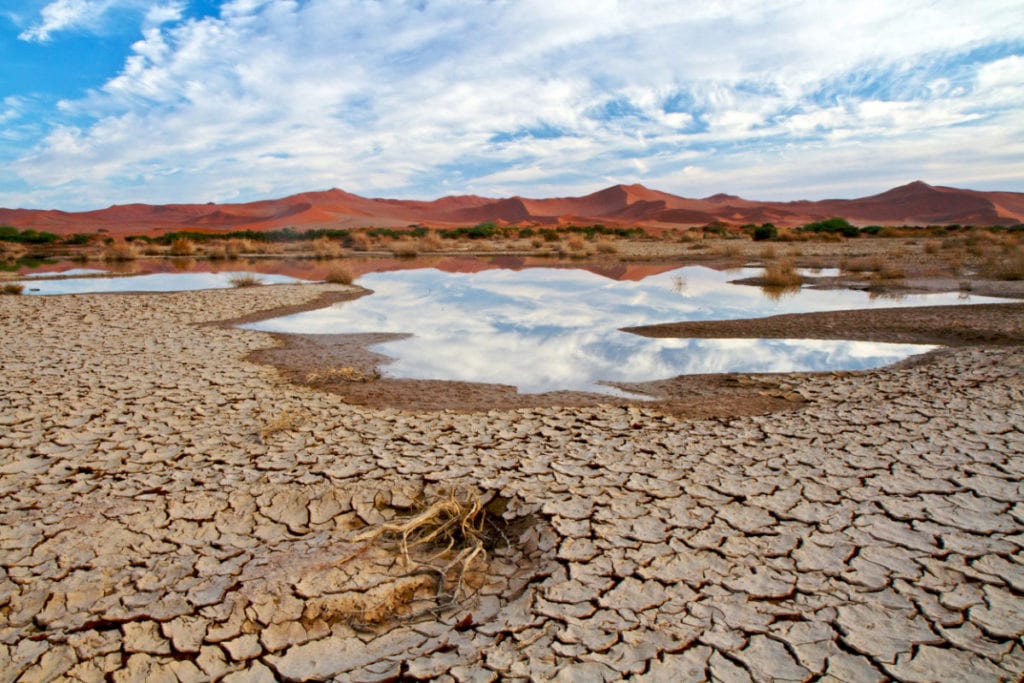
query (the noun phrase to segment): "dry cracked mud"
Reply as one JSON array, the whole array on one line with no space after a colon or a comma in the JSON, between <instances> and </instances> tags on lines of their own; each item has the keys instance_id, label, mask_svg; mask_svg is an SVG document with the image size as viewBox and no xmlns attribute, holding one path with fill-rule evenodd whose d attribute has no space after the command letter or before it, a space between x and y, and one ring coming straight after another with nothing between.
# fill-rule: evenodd
<instances>
[{"instance_id":1,"label":"dry cracked mud","mask_svg":"<svg viewBox=\"0 0 1024 683\"><path fill-rule=\"evenodd\" d=\"M200 324L308 302L341 286L309 285L138 296L0 297L4 336L0 372L0 681L406 680L473 681L1019 680L1024 670L1024 351L1019 344L956 348L921 362L871 372L780 376L774 380L804 407L766 415L687 419L645 406L534 407L484 412L407 412L349 405L336 395L283 382L275 369L241 360L275 343L269 334ZM435 540L406 557L398 534L366 540L368 531L397 527L446 496L479 497L489 518L472 517L473 529L494 529L464 572L449 565L466 539Z\"/></svg>"}]
</instances>

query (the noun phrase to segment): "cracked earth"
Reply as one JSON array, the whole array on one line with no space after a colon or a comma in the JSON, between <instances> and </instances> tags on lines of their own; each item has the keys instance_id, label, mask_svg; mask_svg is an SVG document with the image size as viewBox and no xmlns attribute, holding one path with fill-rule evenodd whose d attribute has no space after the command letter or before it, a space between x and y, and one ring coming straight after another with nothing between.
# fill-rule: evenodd
<instances>
[{"instance_id":1,"label":"cracked earth","mask_svg":"<svg viewBox=\"0 0 1024 683\"><path fill-rule=\"evenodd\" d=\"M282 382L276 370L241 360L275 342L264 333L199 324L307 302L342 287L312 285L139 296L0 297L4 334L0 403L0 681L407 680L716 681L1017 681L1024 672L1024 352L1019 345L953 349L924 361L871 372L777 376L781 388L802 398L803 408L766 415L690 420L638 406L541 407L478 413L398 411L351 406L335 395ZM459 570L446 562L459 548L440 543L411 558L396 542L365 540L365 532L407 519L443 496L473 497L488 509L489 544Z\"/></svg>"}]
</instances>

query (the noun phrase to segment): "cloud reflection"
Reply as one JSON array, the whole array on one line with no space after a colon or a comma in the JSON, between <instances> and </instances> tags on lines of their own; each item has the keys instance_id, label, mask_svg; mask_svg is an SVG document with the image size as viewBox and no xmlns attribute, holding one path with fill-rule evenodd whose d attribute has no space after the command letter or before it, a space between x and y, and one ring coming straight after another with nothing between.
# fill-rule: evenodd
<instances>
[{"instance_id":1,"label":"cloud reflection","mask_svg":"<svg viewBox=\"0 0 1024 683\"><path fill-rule=\"evenodd\" d=\"M644 382L688 374L727 372L779 372L874 368L935 347L930 346L842 341L731 339L652 339L618 331L621 327L688 320L740 319L779 314L872 307L873 303L866 293L842 290L800 290L780 300L764 296L759 288L728 284L727 280L757 275L761 269L744 269L727 274L701 267L687 267L634 282L612 281L582 269L492 270L468 274L427 269L368 274L359 281L375 293L355 301L246 326L253 329L297 333L412 333L411 337L374 346L373 350L395 359L383 369L387 376L418 379L441 379L514 385L523 393L569 390L621 394L601 382ZM963 303L954 294L910 296L885 306L913 306Z\"/></svg>"}]
</instances>

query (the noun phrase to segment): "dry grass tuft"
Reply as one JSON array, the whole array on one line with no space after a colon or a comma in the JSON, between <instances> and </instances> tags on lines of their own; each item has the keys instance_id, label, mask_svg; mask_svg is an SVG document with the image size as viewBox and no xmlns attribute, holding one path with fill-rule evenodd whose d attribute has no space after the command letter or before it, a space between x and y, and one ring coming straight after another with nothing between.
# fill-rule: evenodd
<instances>
[{"instance_id":1,"label":"dry grass tuft","mask_svg":"<svg viewBox=\"0 0 1024 683\"><path fill-rule=\"evenodd\" d=\"M596 243L596 249L598 253L609 254L618 253L618 248L616 244L609 240L601 240Z\"/></svg>"},{"instance_id":2,"label":"dry grass tuft","mask_svg":"<svg viewBox=\"0 0 1024 683\"><path fill-rule=\"evenodd\" d=\"M346 267L342 265L335 265L328 270L325 276L325 281L329 283L348 285L352 284L355 278L351 271Z\"/></svg>"},{"instance_id":3,"label":"dry grass tuft","mask_svg":"<svg viewBox=\"0 0 1024 683\"><path fill-rule=\"evenodd\" d=\"M399 258L415 258L419 252L416 244L409 242L398 242L392 247L391 252L394 257Z\"/></svg>"},{"instance_id":4,"label":"dry grass tuft","mask_svg":"<svg viewBox=\"0 0 1024 683\"><path fill-rule=\"evenodd\" d=\"M263 280L255 274L248 273L233 276L228 280L232 286L236 288L254 287L262 284Z\"/></svg>"},{"instance_id":5,"label":"dry grass tuft","mask_svg":"<svg viewBox=\"0 0 1024 683\"><path fill-rule=\"evenodd\" d=\"M356 251L368 251L372 245L373 241L370 236L362 232L353 234L350 238L351 244L351 248Z\"/></svg>"},{"instance_id":6,"label":"dry grass tuft","mask_svg":"<svg viewBox=\"0 0 1024 683\"><path fill-rule=\"evenodd\" d=\"M178 238L173 241L170 248L170 254L177 256L190 256L195 254L197 249L194 242L186 238Z\"/></svg>"},{"instance_id":7,"label":"dry grass tuft","mask_svg":"<svg viewBox=\"0 0 1024 683\"><path fill-rule=\"evenodd\" d=\"M1001 280L1024 280L1024 246L1017 245L992 258L986 269L987 273L993 278Z\"/></svg>"},{"instance_id":8,"label":"dry grass tuft","mask_svg":"<svg viewBox=\"0 0 1024 683\"><path fill-rule=\"evenodd\" d=\"M226 258L233 260L239 258L241 254L251 252L254 250L253 243L247 239L229 239L225 245Z\"/></svg>"},{"instance_id":9,"label":"dry grass tuft","mask_svg":"<svg viewBox=\"0 0 1024 683\"><path fill-rule=\"evenodd\" d=\"M0 294L9 295L21 295L26 287L20 283L5 283L0 290Z\"/></svg>"},{"instance_id":10,"label":"dry grass tuft","mask_svg":"<svg viewBox=\"0 0 1024 683\"><path fill-rule=\"evenodd\" d=\"M877 270L875 277L881 280L897 280L905 278L905 271L898 264L889 262L883 262Z\"/></svg>"},{"instance_id":11,"label":"dry grass tuft","mask_svg":"<svg viewBox=\"0 0 1024 683\"><path fill-rule=\"evenodd\" d=\"M379 380L382 376L380 370L375 368L371 373L365 373L353 367L345 366L347 367L331 368L321 371L314 372L306 374L306 382L312 384L323 383L333 381L342 381L356 383L367 383Z\"/></svg>"},{"instance_id":12,"label":"dry grass tuft","mask_svg":"<svg viewBox=\"0 0 1024 683\"><path fill-rule=\"evenodd\" d=\"M340 257L342 254L342 249L340 244L326 237L316 239L312 243L312 249L314 257L318 259L331 259Z\"/></svg>"},{"instance_id":13,"label":"dry grass tuft","mask_svg":"<svg viewBox=\"0 0 1024 683\"><path fill-rule=\"evenodd\" d=\"M763 285L768 287L779 288L784 288L799 287L802 283L802 277L796 270L791 262L787 261L782 261L767 266L762 277Z\"/></svg>"},{"instance_id":14,"label":"dry grass tuft","mask_svg":"<svg viewBox=\"0 0 1024 683\"><path fill-rule=\"evenodd\" d=\"M586 243L582 235L574 234L569 236L566 242L566 245L570 251L577 252L583 251L586 247Z\"/></svg>"},{"instance_id":15,"label":"dry grass tuft","mask_svg":"<svg viewBox=\"0 0 1024 683\"><path fill-rule=\"evenodd\" d=\"M211 260L223 260L227 258L227 251L226 246L218 244L219 245L213 245L207 246L204 250L204 255Z\"/></svg>"},{"instance_id":16,"label":"dry grass tuft","mask_svg":"<svg viewBox=\"0 0 1024 683\"><path fill-rule=\"evenodd\" d=\"M103 258L106 261L111 261L115 262L124 261L131 261L139 258L139 250L133 245L126 242L118 242L111 245L104 251Z\"/></svg>"},{"instance_id":17,"label":"dry grass tuft","mask_svg":"<svg viewBox=\"0 0 1024 683\"><path fill-rule=\"evenodd\" d=\"M23 245L9 242L0 242L0 260L5 261L14 261L20 258L26 254L27 250Z\"/></svg>"},{"instance_id":18,"label":"dry grass tuft","mask_svg":"<svg viewBox=\"0 0 1024 683\"><path fill-rule=\"evenodd\" d=\"M259 436L261 441L265 442L269 437L281 432L295 430L305 422L305 415L299 411L293 410L287 410L270 419L262 425L259 431Z\"/></svg>"},{"instance_id":19,"label":"dry grass tuft","mask_svg":"<svg viewBox=\"0 0 1024 683\"><path fill-rule=\"evenodd\" d=\"M435 252L440 250L444 246L441 239L435 232L431 232L419 239L418 244L420 251L425 252Z\"/></svg>"}]
</instances>

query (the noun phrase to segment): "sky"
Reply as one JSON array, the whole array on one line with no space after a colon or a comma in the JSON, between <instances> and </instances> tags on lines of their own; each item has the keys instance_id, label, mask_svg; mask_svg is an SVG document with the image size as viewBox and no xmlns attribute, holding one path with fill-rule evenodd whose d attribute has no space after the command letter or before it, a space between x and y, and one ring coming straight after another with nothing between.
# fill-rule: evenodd
<instances>
[{"instance_id":1,"label":"sky","mask_svg":"<svg viewBox=\"0 0 1024 683\"><path fill-rule=\"evenodd\" d=\"M1024 192L1024 9L1019 0L812 0L405 0L2 0L0 18L0 207L86 210L127 203L240 202L337 187L363 196L426 199L455 194L544 197L586 194L617 183L636 183L691 198L723 192L766 201L868 196L917 179L936 185Z\"/></svg>"}]
</instances>

